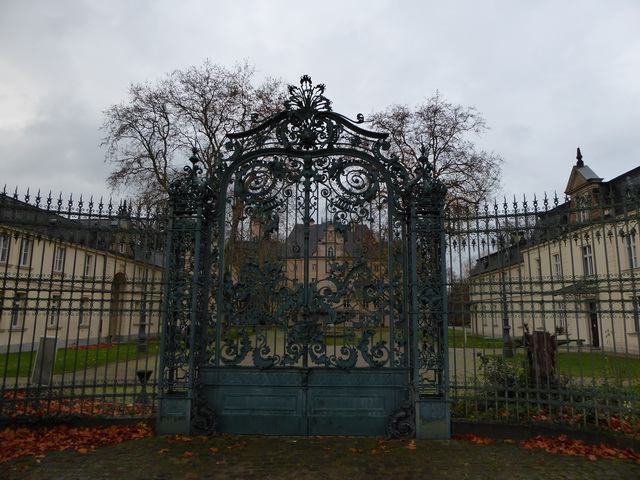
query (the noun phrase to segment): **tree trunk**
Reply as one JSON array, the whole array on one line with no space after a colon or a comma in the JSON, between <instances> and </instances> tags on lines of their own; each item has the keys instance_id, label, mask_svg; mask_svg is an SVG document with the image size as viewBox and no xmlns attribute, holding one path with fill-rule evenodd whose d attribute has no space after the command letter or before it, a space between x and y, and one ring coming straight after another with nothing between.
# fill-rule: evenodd
<instances>
[{"instance_id":1,"label":"tree trunk","mask_svg":"<svg viewBox=\"0 0 640 480\"><path fill-rule=\"evenodd\" d=\"M536 331L531 334L525 333L525 343L527 355L529 378L534 385L555 385L557 380L556 377L556 368L555 361L556 349L555 336L547 332Z\"/></svg>"}]
</instances>

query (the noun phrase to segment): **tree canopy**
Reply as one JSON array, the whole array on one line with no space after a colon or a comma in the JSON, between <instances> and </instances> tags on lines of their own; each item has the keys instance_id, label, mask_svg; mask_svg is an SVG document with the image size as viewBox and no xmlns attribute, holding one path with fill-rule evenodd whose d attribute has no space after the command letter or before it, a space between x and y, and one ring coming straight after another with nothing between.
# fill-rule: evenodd
<instances>
[{"instance_id":1,"label":"tree canopy","mask_svg":"<svg viewBox=\"0 0 640 480\"><path fill-rule=\"evenodd\" d=\"M392 105L383 111L373 113L370 119L374 128L390 133L391 150L410 171L414 172L420 156L424 155L432 165L435 176L444 182L448 190L448 207L466 210L496 192L500 185L502 160L498 155L477 150L470 137L481 134L487 130L485 119L475 108L449 103L438 93L415 107L401 105Z\"/></svg>"},{"instance_id":2,"label":"tree canopy","mask_svg":"<svg viewBox=\"0 0 640 480\"><path fill-rule=\"evenodd\" d=\"M286 90L281 80L269 78L257 86L252 83L256 70L246 62L237 64L231 69L205 61L202 65L174 71L155 83L131 84L128 101L113 105L105 111L102 129L105 133L106 158L114 167L108 178L108 184L114 190L123 190L135 195L141 202L150 205L166 197L169 185L177 173L181 171L192 148L197 148L205 170L209 169L217 162L226 134L241 131L249 127L253 115L263 118L282 108Z\"/></svg>"},{"instance_id":3,"label":"tree canopy","mask_svg":"<svg viewBox=\"0 0 640 480\"><path fill-rule=\"evenodd\" d=\"M185 164L192 148L197 148L205 170L210 170L218 161L227 134L247 129L255 117L263 119L282 109L286 98L286 89L282 80L269 78L257 86L253 84L255 69L246 62L237 64L231 69L205 61L203 65L173 71L155 83L131 84L127 101L110 106L104 113L103 130L105 134L106 160L114 166L107 180L112 190L128 191L144 204L151 205L166 198L169 185ZM439 93L414 107L394 105L372 114L370 119L373 129L388 132L392 151L410 171L414 172L420 156L426 156L436 175L448 187L448 205L466 210L494 193L500 184L502 159L497 155L477 150L471 138L487 130L485 120L475 108L452 104L444 100Z\"/></svg>"}]
</instances>

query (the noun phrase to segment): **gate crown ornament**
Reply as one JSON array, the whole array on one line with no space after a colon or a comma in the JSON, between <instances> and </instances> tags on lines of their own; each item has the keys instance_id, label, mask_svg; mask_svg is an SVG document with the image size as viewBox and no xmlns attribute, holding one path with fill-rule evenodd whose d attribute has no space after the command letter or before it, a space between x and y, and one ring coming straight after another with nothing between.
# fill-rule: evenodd
<instances>
[{"instance_id":1,"label":"gate crown ornament","mask_svg":"<svg viewBox=\"0 0 640 480\"><path fill-rule=\"evenodd\" d=\"M359 125L365 122L363 114L358 114L356 122L332 111L330 100L324 96L325 87L323 83L314 86L310 76L304 74L300 81L300 86L289 85L289 99L284 102L284 110L266 119L261 123L246 131L228 135L229 141L226 146L232 153L226 160L230 162L245 151L277 148L304 152L322 150L339 147L353 149L363 149L383 159L381 152L389 149L389 144L385 140L389 134L366 130ZM390 163L394 160L384 158L385 163Z\"/></svg>"},{"instance_id":2,"label":"gate crown ornament","mask_svg":"<svg viewBox=\"0 0 640 480\"><path fill-rule=\"evenodd\" d=\"M331 111L331 101L323 95L326 88L324 84L319 84L313 87L311 77L307 75L303 75L300 80L300 87L289 85L288 89L290 94L290 98L285 103L286 110L297 110L302 112L309 111Z\"/></svg>"}]
</instances>

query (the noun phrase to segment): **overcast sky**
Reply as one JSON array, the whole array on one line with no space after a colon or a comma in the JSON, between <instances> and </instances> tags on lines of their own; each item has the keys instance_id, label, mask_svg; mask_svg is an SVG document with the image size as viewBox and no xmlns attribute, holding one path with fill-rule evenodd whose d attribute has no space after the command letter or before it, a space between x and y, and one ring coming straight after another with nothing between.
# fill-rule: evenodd
<instances>
[{"instance_id":1,"label":"overcast sky","mask_svg":"<svg viewBox=\"0 0 640 480\"><path fill-rule=\"evenodd\" d=\"M594 173L608 180L640 165L640 0L338 0L312 1L269 0L0 0L0 185L38 190L89 195L110 195L105 180L110 169L101 146L103 110L126 99L130 83L158 80L170 71L202 64L205 59L229 67L245 59L257 68L257 80L270 76L296 84L302 74L309 74L315 83L325 83L335 111L353 118L396 103L416 105L439 91L446 100L479 109L492 129L477 141L481 148L503 156L503 192L508 198L564 192L578 146Z\"/></svg>"}]
</instances>

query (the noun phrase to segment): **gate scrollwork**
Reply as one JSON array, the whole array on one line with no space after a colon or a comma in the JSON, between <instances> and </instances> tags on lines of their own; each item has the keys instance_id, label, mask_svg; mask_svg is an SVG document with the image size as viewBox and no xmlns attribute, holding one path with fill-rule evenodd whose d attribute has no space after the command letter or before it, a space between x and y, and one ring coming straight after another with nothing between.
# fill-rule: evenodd
<instances>
[{"instance_id":1,"label":"gate scrollwork","mask_svg":"<svg viewBox=\"0 0 640 480\"><path fill-rule=\"evenodd\" d=\"M289 372L298 368L306 385L309 368L338 372L360 369L368 371L364 378L375 380L374 372L390 372L397 384L404 375L411 386L409 399L388 419L391 434L409 437L415 430L413 411L414 391L431 381L439 388L445 371L441 298L444 294L438 253L441 243L439 219L433 215L444 195L425 163L413 176L389 150L386 134L365 130L362 114L354 121L332 111L322 85L313 85L309 76L303 76L299 86L290 87L285 109L244 132L228 135L227 152L206 178L201 174L196 155L185 176L170 186L174 218L168 241L162 396L177 387L193 400L193 428L209 430L216 420L200 378L203 371L212 372L224 369Z\"/></svg>"}]
</instances>

